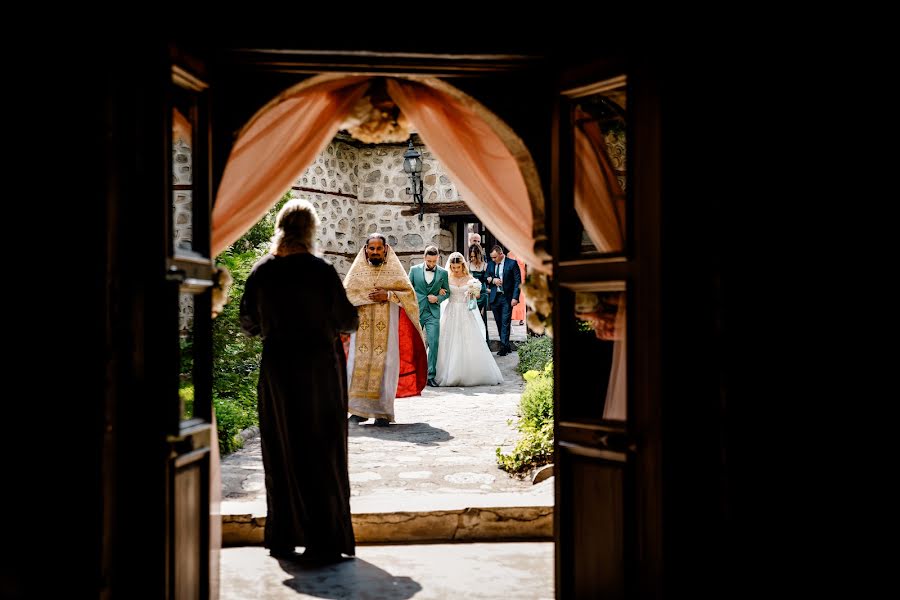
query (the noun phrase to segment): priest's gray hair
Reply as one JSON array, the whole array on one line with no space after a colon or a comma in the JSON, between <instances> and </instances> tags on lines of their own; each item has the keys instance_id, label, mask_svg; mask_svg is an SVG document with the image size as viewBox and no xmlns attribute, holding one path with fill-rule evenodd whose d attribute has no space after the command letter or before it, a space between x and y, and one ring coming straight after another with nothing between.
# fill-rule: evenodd
<instances>
[{"instance_id":1,"label":"priest's gray hair","mask_svg":"<svg viewBox=\"0 0 900 600\"><path fill-rule=\"evenodd\" d=\"M315 253L316 235L320 222L313 204L304 199L292 199L283 206L276 217L274 235L272 239L272 250L274 254L288 254L303 249L311 253Z\"/></svg>"}]
</instances>

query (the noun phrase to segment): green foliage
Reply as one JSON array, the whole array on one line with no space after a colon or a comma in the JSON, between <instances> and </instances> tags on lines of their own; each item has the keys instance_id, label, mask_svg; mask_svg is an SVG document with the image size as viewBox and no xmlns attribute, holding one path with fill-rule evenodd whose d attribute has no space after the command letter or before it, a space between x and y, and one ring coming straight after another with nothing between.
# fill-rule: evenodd
<instances>
[{"instance_id":1,"label":"green foliage","mask_svg":"<svg viewBox=\"0 0 900 600\"><path fill-rule=\"evenodd\" d=\"M188 419L193 417L194 395L194 389L193 384L188 380L180 382L179 395L183 405L183 418Z\"/></svg>"},{"instance_id":2,"label":"green foliage","mask_svg":"<svg viewBox=\"0 0 900 600\"><path fill-rule=\"evenodd\" d=\"M520 427L539 428L544 423L553 420L553 366L551 361L542 372L530 371L525 374L526 386L520 401Z\"/></svg>"},{"instance_id":3,"label":"green foliage","mask_svg":"<svg viewBox=\"0 0 900 600\"><path fill-rule=\"evenodd\" d=\"M278 212L291 197L290 192L288 192L249 230L238 240L233 243L223 254L231 252L238 254L242 254L251 251L256 252L263 248L261 256L268 250L268 245L274 233L275 220Z\"/></svg>"},{"instance_id":4,"label":"green foliage","mask_svg":"<svg viewBox=\"0 0 900 600\"><path fill-rule=\"evenodd\" d=\"M247 278L254 264L269 251L276 216L281 207L292 197L287 192L266 215L244 235L216 258L216 262L229 270L234 279L229 294L230 300L213 323L213 403L216 414L220 452L226 454L242 447L244 441L238 434L244 429L258 424L257 399L256 385L258 381L262 344L259 338L249 338L242 333L240 326L239 309ZM192 344L189 338L182 341L182 372L189 373L192 365ZM190 391L190 405L193 409L193 387Z\"/></svg>"},{"instance_id":5,"label":"green foliage","mask_svg":"<svg viewBox=\"0 0 900 600\"><path fill-rule=\"evenodd\" d=\"M243 438L239 435L241 431L257 422L255 406L249 410L239 403L214 397L213 401L216 413L220 453L227 454L243 447Z\"/></svg>"},{"instance_id":6,"label":"green foliage","mask_svg":"<svg viewBox=\"0 0 900 600\"><path fill-rule=\"evenodd\" d=\"M551 337L544 335L539 336L529 336L525 343L519 346L517 350L519 361L517 371L522 374L532 370L542 372L553 357L553 342Z\"/></svg>"},{"instance_id":7,"label":"green foliage","mask_svg":"<svg viewBox=\"0 0 900 600\"><path fill-rule=\"evenodd\" d=\"M498 446L496 453L498 464L501 468L515 475L523 476L533 468L552 462L553 458L553 368L552 361L548 361L541 371L529 370L524 375L526 386L520 401L519 419L516 428L522 435L511 452L505 455Z\"/></svg>"},{"instance_id":8,"label":"green foliage","mask_svg":"<svg viewBox=\"0 0 900 600\"><path fill-rule=\"evenodd\" d=\"M503 454L499 446L496 450L498 465L504 470L512 474L523 477L534 468L551 463L553 459L553 421L544 424L540 429L522 430L523 436L519 439L514 448L509 454Z\"/></svg>"}]
</instances>

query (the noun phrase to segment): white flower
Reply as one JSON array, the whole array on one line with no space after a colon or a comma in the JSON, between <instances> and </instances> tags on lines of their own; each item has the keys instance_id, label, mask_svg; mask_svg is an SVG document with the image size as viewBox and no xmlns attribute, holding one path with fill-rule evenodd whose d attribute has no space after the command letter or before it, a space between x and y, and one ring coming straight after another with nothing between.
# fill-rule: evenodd
<instances>
[{"instance_id":1,"label":"white flower","mask_svg":"<svg viewBox=\"0 0 900 600\"><path fill-rule=\"evenodd\" d=\"M225 305L229 300L229 294L230 288L233 282L233 278L229 270L224 266L219 266L213 269L213 277L214 285L212 289L212 318L216 318L222 311Z\"/></svg>"},{"instance_id":2,"label":"white flower","mask_svg":"<svg viewBox=\"0 0 900 600\"><path fill-rule=\"evenodd\" d=\"M541 320L538 314L534 312L529 312L526 318L528 326L533 332L539 335L546 333L545 322Z\"/></svg>"},{"instance_id":3,"label":"white flower","mask_svg":"<svg viewBox=\"0 0 900 600\"><path fill-rule=\"evenodd\" d=\"M547 316L551 315L552 307L551 303L547 300L535 300L533 304L534 310L543 315Z\"/></svg>"},{"instance_id":4,"label":"white flower","mask_svg":"<svg viewBox=\"0 0 900 600\"><path fill-rule=\"evenodd\" d=\"M530 273L524 283L526 303L530 309L527 316L527 322L530 330L538 334L552 335L552 320L551 315L553 307L553 300L547 276L542 273Z\"/></svg>"}]
</instances>

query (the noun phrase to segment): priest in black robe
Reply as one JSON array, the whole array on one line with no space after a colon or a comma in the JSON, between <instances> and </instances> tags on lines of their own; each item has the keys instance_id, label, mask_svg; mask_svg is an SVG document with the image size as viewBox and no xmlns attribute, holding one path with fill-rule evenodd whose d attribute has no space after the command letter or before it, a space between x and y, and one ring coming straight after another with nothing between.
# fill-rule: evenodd
<instances>
[{"instance_id":1,"label":"priest in black robe","mask_svg":"<svg viewBox=\"0 0 900 600\"><path fill-rule=\"evenodd\" d=\"M263 347L258 388L258 408L267 500L267 513L264 542L273 557L294 559L295 546L305 546L305 559L331 561L356 552L351 520L348 457L346 363L340 334L355 331L358 325L358 310L348 301L343 285L334 268L313 254L318 219L314 208L307 200L291 200L278 213L272 251L255 264L246 283L240 309L242 330L249 336L262 335Z\"/></svg>"}]
</instances>

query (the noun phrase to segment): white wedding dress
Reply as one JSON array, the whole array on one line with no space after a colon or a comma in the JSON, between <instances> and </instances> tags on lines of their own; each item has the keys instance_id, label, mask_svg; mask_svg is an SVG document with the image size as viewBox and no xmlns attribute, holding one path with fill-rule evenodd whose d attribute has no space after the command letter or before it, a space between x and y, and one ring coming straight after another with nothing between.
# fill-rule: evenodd
<instances>
[{"instance_id":1,"label":"white wedding dress","mask_svg":"<svg viewBox=\"0 0 900 600\"><path fill-rule=\"evenodd\" d=\"M450 298L442 304L439 341L435 380L439 386L460 386L495 385L503 382L503 377L485 341L484 325L479 312L468 308L466 294L468 285L457 286L450 282Z\"/></svg>"}]
</instances>

